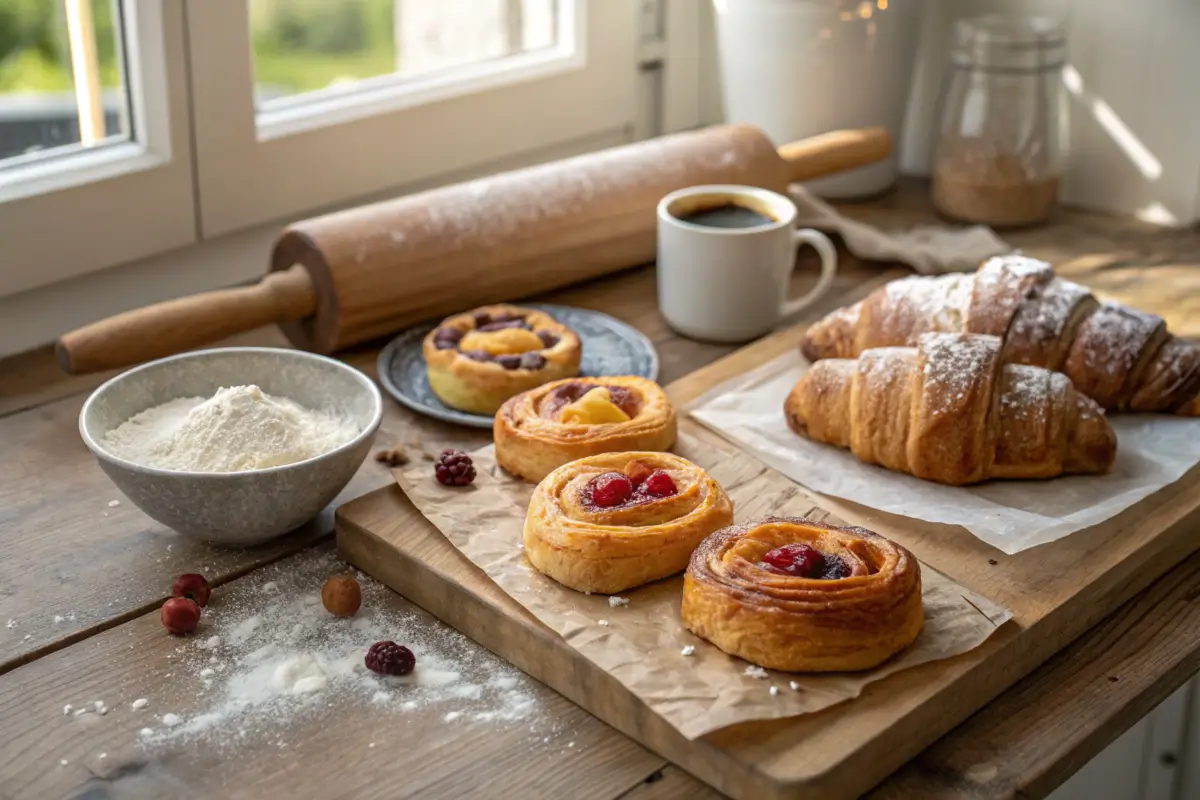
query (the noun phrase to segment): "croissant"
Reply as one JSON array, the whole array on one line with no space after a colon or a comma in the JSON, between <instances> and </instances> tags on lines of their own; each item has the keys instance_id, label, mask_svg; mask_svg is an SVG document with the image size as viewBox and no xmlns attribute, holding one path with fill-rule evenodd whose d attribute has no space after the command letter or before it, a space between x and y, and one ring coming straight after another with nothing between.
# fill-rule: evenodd
<instances>
[{"instance_id":1,"label":"croissant","mask_svg":"<svg viewBox=\"0 0 1200 800\"><path fill-rule=\"evenodd\" d=\"M1173 413L1185 416L1200 416L1200 346L1170 335L1162 318L1110 302L1101 303L1081 285L1055 276L1049 263L1017 255L1006 255L986 260L974 274L903 278L885 285L857 304L835 311L808 329L800 348L810 361L826 358L853 358L869 348L915 345L918 335L928 332L976 333L1003 337L1002 362L1040 367L1065 373L1079 390L1108 410Z\"/></svg>"},{"instance_id":2,"label":"croissant","mask_svg":"<svg viewBox=\"0 0 1200 800\"><path fill-rule=\"evenodd\" d=\"M910 645L922 630L924 621L920 565L914 556L902 547L862 528L832 526L805 518L769 517L715 532L696 548L685 575L681 614L685 627L728 653L770 669L811 672L863 670L876 666Z\"/></svg>"},{"instance_id":3,"label":"croissant","mask_svg":"<svg viewBox=\"0 0 1200 800\"><path fill-rule=\"evenodd\" d=\"M915 348L890 347L865 350L856 360L828 359L816 362L789 392L784 409L788 426L798 434L816 441L849 448L860 460L943 484L966 485L994 478L1048 478L1067 473L1100 473L1110 469L1116 454L1116 436L1097 403L1076 390L1064 375L1028 365L1001 364L1001 341L998 337L974 334L928 333L920 335Z\"/></svg>"}]
</instances>

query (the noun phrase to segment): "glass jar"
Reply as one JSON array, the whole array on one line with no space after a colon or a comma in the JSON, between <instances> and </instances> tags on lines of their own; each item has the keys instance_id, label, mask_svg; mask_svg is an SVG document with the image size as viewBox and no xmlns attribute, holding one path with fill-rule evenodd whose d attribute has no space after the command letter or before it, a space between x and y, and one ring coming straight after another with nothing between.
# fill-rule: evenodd
<instances>
[{"instance_id":1,"label":"glass jar","mask_svg":"<svg viewBox=\"0 0 1200 800\"><path fill-rule=\"evenodd\" d=\"M1066 114L1062 75L1067 50L1062 23L1050 19L990 16L958 20L954 27L950 61L940 103L938 137L932 161L932 198L938 212L951 219L1001 228L1026 226L1046 221L1057 205L1063 160Z\"/></svg>"}]
</instances>

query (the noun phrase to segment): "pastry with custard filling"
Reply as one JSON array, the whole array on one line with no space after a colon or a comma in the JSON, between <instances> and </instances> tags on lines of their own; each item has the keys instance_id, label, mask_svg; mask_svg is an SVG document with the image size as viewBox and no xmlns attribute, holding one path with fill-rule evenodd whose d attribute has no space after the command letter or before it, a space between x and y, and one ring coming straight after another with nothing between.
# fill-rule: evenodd
<instances>
[{"instance_id":1,"label":"pastry with custard filling","mask_svg":"<svg viewBox=\"0 0 1200 800\"><path fill-rule=\"evenodd\" d=\"M676 414L663 389L656 382L637 376L565 379L541 385L507 400L496 414L493 427L497 462L508 471L531 481L539 481L559 466L586 456L609 452L634 451L665 451L674 445L676 434Z\"/></svg>"},{"instance_id":2,"label":"pastry with custard filling","mask_svg":"<svg viewBox=\"0 0 1200 800\"><path fill-rule=\"evenodd\" d=\"M576 460L555 469L538 484L529 503L524 529L524 551L533 567L561 584L578 591L612 594L676 574L685 568L694 548L709 534L732 523L734 505L722 488L699 466L672 453L644 452L605 453Z\"/></svg>"},{"instance_id":3,"label":"pastry with custard filling","mask_svg":"<svg viewBox=\"0 0 1200 800\"><path fill-rule=\"evenodd\" d=\"M430 386L437 397L448 406L471 413L491 416L510 397L547 382L578 375L582 348L578 335L545 312L508 305L492 305L447 318L424 338L422 347Z\"/></svg>"},{"instance_id":4,"label":"pastry with custard filling","mask_svg":"<svg viewBox=\"0 0 1200 800\"><path fill-rule=\"evenodd\" d=\"M793 672L855 671L873 668L911 645L924 626L920 562L905 548L863 528L835 526L800 517L769 517L715 532L696 548L685 574L681 615L687 629L726 652L765 668Z\"/></svg>"}]
</instances>

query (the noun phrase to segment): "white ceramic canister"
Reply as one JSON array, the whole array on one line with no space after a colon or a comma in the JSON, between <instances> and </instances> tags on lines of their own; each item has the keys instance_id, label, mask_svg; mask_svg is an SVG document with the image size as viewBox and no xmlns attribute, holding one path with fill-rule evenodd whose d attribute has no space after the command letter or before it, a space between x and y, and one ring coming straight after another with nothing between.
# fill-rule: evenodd
<instances>
[{"instance_id":1,"label":"white ceramic canister","mask_svg":"<svg viewBox=\"0 0 1200 800\"><path fill-rule=\"evenodd\" d=\"M883 125L897 141L894 154L885 161L805 184L821 197L842 198L869 196L890 189L898 175L899 140L902 133L921 26L921 0L712 0L716 19L720 72L726 121L756 125L779 145L836 129Z\"/></svg>"}]
</instances>

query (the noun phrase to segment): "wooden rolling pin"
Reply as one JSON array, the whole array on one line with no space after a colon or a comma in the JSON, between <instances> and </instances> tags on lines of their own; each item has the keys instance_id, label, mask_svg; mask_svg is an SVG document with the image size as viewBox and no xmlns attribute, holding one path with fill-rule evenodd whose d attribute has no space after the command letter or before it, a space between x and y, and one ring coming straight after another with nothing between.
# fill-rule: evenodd
<instances>
[{"instance_id":1,"label":"wooden rolling pin","mask_svg":"<svg viewBox=\"0 0 1200 800\"><path fill-rule=\"evenodd\" d=\"M284 229L273 250L270 272L256 285L210 292L158 304L105 319L62 336L56 347L62 369L74 375L122 367L200 347L275 322L296 347L324 354L397 331L421 321L487 303L518 299L654 260L657 202L670 191L701 184L743 184L785 192L790 183L806 181L881 160L891 152L891 139L883 128L833 132L777 148L761 131L746 125L726 125L668 136L422 192L297 223Z\"/></svg>"}]
</instances>

